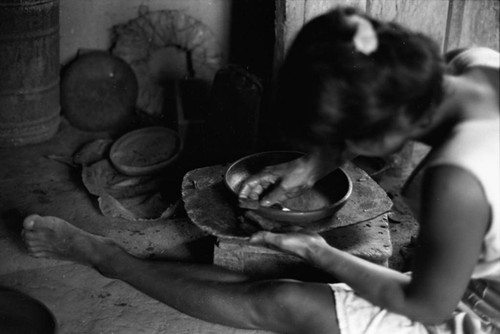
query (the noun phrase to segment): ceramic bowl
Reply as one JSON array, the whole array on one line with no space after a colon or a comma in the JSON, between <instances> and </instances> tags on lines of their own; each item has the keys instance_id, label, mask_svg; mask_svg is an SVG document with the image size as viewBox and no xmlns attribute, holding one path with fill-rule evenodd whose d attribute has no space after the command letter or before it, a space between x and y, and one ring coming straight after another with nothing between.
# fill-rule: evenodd
<instances>
[{"instance_id":1,"label":"ceramic bowl","mask_svg":"<svg viewBox=\"0 0 500 334\"><path fill-rule=\"evenodd\" d=\"M282 203L282 206L262 207L257 205L253 210L261 216L274 221L301 226L306 226L310 223L333 217L338 210L347 202L352 192L353 184L348 174L342 168L338 168L317 182L312 188L305 191L297 197L289 199ZM264 167L289 161L299 158L304 153L292 151L270 151L250 155L242 158L230 165L225 174L225 182L227 186L236 196L239 192L242 182L252 175L261 171Z\"/></svg>"}]
</instances>

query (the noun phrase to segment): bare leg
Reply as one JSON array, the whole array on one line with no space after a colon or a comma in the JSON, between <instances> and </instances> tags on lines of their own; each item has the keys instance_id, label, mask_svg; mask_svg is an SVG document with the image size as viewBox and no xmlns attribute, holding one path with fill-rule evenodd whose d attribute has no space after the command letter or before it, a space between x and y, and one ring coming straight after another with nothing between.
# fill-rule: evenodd
<instances>
[{"instance_id":1,"label":"bare leg","mask_svg":"<svg viewBox=\"0 0 500 334\"><path fill-rule=\"evenodd\" d=\"M42 258L50 258L71 261L94 267L107 277L119 278L115 268L116 263L108 267L109 259L116 255L120 256L124 254L133 257L127 253L111 239L86 232L57 217L43 217L36 215L25 217L22 235L28 250L32 256ZM187 272L198 275L202 278L209 280L232 281L240 281L249 279L245 275L209 265L179 262L172 268L168 268L170 272L182 273ZM155 261L151 260L151 265L160 267L168 262Z\"/></svg>"},{"instance_id":2,"label":"bare leg","mask_svg":"<svg viewBox=\"0 0 500 334\"><path fill-rule=\"evenodd\" d=\"M238 328L263 329L283 333L338 333L333 296L328 285L298 282L289 280L253 281L243 275L213 266L172 262L149 261L137 258L129 254L110 239L87 233L56 217L42 217L34 215L25 218L23 234L28 251L35 257L47 257L77 262L94 267L106 276L117 278L126 282L154 298L182 312L207 321Z\"/></svg>"}]
</instances>

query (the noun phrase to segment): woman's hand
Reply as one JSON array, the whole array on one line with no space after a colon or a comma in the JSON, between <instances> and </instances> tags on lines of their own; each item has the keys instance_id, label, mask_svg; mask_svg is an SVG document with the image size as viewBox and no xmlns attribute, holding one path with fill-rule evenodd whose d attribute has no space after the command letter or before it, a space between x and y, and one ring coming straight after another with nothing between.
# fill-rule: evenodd
<instances>
[{"instance_id":1,"label":"woman's hand","mask_svg":"<svg viewBox=\"0 0 500 334\"><path fill-rule=\"evenodd\" d=\"M315 254L318 254L318 250L324 247L330 247L323 237L316 233L310 232L277 233L276 233L265 231L254 233L249 242L254 245L261 245L271 249L280 251L297 256L311 263L315 263Z\"/></svg>"},{"instance_id":2,"label":"woman's hand","mask_svg":"<svg viewBox=\"0 0 500 334\"><path fill-rule=\"evenodd\" d=\"M298 159L284 163L267 167L260 172L250 177L243 182L239 194L240 206L252 209L256 209L259 205L268 207L274 204L281 204L287 199L298 196L304 190L310 188L320 179L337 168L345 162L355 157L355 154L345 150L340 147L328 147L318 148ZM275 186L265 196L261 197L266 189L270 189L271 186Z\"/></svg>"},{"instance_id":3,"label":"woman's hand","mask_svg":"<svg viewBox=\"0 0 500 334\"><path fill-rule=\"evenodd\" d=\"M243 182L239 195L240 202L240 206L252 208L251 203L264 206L270 206L274 204L281 203L285 200L299 195L301 191L312 186L316 180L313 177L311 166L301 158L292 161L267 167L257 174L253 175ZM267 194L260 198L264 191L273 185L276 186Z\"/></svg>"}]
</instances>

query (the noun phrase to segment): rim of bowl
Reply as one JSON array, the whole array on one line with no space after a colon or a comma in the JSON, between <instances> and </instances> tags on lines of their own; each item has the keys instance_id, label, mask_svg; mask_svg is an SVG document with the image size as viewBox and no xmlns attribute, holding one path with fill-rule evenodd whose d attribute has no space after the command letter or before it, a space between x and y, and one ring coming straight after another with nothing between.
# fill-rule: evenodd
<instances>
[{"instance_id":1,"label":"rim of bowl","mask_svg":"<svg viewBox=\"0 0 500 334\"><path fill-rule=\"evenodd\" d=\"M336 202L324 207L320 209L304 211L293 210L287 211L278 210L273 208L260 206L255 211L263 210L267 212L283 212L287 214L298 215L307 215L322 212L329 209L337 207L343 203L345 203L351 195L353 190L353 183L351 178L343 167L336 167L338 168L330 172L330 174L334 172L338 169L343 173L347 180L347 190L344 196ZM228 189L238 197L238 192L230 186L228 180L228 175L231 169L235 166L242 161L247 160L255 156L276 153L298 153L304 156L305 152L295 151L288 151L285 150L281 151L267 151L251 154L241 158L231 164L226 171L224 177L224 182Z\"/></svg>"}]
</instances>

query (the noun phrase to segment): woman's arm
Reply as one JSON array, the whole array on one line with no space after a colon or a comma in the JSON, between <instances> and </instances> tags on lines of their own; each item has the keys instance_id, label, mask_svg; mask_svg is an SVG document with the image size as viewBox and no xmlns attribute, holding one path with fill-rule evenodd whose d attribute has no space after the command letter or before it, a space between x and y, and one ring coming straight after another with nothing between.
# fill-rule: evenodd
<instances>
[{"instance_id":1,"label":"woman's arm","mask_svg":"<svg viewBox=\"0 0 500 334\"><path fill-rule=\"evenodd\" d=\"M369 262L329 246L319 235L311 234L280 235L264 233L256 235L253 241L267 244L299 256L310 262L351 286L357 293L374 304L394 312L405 315L412 319L426 323L439 323L449 317L457 305L464 292L478 258L489 219L489 207L479 183L471 174L459 168L447 166L431 168L425 177L423 195L424 199L419 244L411 278L404 274Z\"/></svg>"},{"instance_id":2,"label":"woman's arm","mask_svg":"<svg viewBox=\"0 0 500 334\"><path fill-rule=\"evenodd\" d=\"M426 314L424 307L428 304L436 305L431 309L435 312L437 318L449 316L460 300L471 278L472 273L479 257L487 229L491 220L490 207L480 183L472 174L465 170L454 166L437 166L429 169L424 177L423 186L419 245L414 263L412 280L405 292L406 299L412 301L413 311L419 314Z\"/></svg>"}]
</instances>

